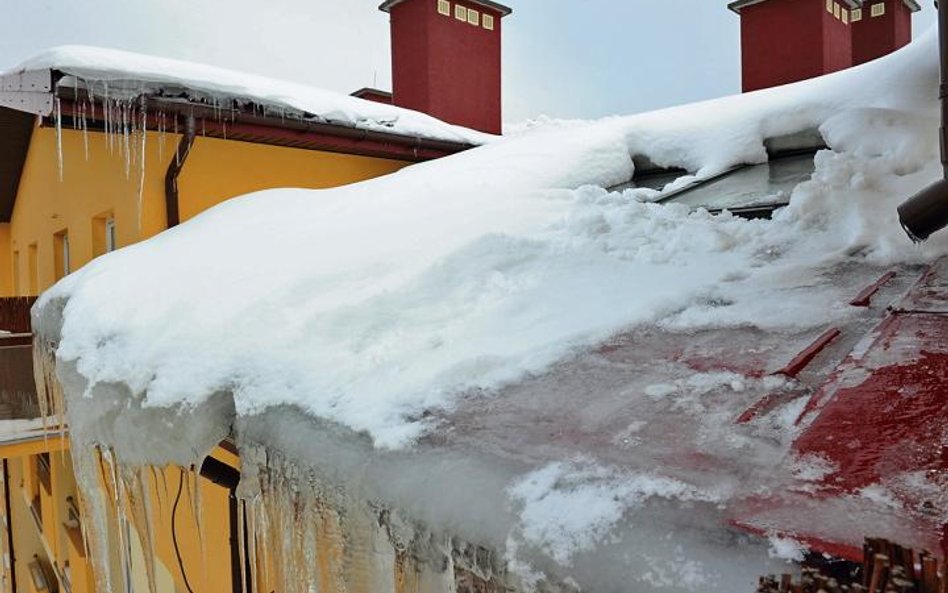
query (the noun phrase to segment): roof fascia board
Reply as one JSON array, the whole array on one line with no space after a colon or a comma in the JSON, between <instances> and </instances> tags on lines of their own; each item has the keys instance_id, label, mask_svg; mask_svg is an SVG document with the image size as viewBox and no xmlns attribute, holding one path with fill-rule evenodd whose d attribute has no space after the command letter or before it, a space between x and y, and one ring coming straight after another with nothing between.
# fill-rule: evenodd
<instances>
[{"instance_id":1,"label":"roof fascia board","mask_svg":"<svg viewBox=\"0 0 948 593\"><path fill-rule=\"evenodd\" d=\"M0 91L0 107L5 107L19 111L36 115L47 116L53 112L53 94L49 92L14 92Z\"/></svg>"},{"instance_id":2,"label":"roof fascia board","mask_svg":"<svg viewBox=\"0 0 948 593\"><path fill-rule=\"evenodd\" d=\"M3 74L0 78L0 106L37 115L50 115L53 110L53 102L54 74L52 70L46 69Z\"/></svg>"},{"instance_id":3,"label":"roof fascia board","mask_svg":"<svg viewBox=\"0 0 948 593\"><path fill-rule=\"evenodd\" d=\"M0 76L0 91L25 92L50 92L53 88L53 75L52 70L48 70L27 71L15 73L11 73Z\"/></svg>"}]
</instances>

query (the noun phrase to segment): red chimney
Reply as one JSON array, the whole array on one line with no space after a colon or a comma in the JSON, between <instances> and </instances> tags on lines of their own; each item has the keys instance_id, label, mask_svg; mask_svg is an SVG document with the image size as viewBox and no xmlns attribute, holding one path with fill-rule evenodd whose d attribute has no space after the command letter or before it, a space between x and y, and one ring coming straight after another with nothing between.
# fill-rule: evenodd
<instances>
[{"instance_id":1,"label":"red chimney","mask_svg":"<svg viewBox=\"0 0 948 593\"><path fill-rule=\"evenodd\" d=\"M915 0L864 0L860 9L852 11L852 52L854 65L862 64L888 54L908 44L912 36L912 14L922 9Z\"/></svg>"},{"instance_id":2,"label":"red chimney","mask_svg":"<svg viewBox=\"0 0 948 593\"><path fill-rule=\"evenodd\" d=\"M742 72L742 88L746 92L803 80L850 67L852 63L850 12L859 6L856 0L735 0L727 6L741 16Z\"/></svg>"},{"instance_id":3,"label":"red chimney","mask_svg":"<svg viewBox=\"0 0 948 593\"><path fill-rule=\"evenodd\" d=\"M394 104L426 113L448 122L495 134L501 133L501 20L512 12L510 8L488 0L386 0L379 9L390 13L391 25Z\"/></svg>"}]
</instances>

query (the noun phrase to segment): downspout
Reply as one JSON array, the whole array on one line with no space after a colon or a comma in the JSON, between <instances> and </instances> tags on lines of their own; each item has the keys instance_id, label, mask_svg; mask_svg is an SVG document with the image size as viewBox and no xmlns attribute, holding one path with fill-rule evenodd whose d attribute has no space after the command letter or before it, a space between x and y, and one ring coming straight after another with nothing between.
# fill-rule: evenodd
<instances>
[{"instance_id":1,"label":"downspout","mask_svg":"<svg viewBox=\"0 0 948 593\"><path fill-rule=\"evenodd\" d=\"M17 592L16 573L13 534L12 515L11 511L9 479L8 460L3 460L3 474L4 486L5 508L7 533L10 567L11 591Z\"/></svg>"},{"instance_id":2,"label":"downspout","mask_svg":"<svg viewBox=\"0 0 948 593\"><path fill-rule=\"evenodd\" d=\"M200 476L228 490L228 512L230 528L229 540L231 568L232 589L234 593L250 593L243 591L242 582L242 568L240 560L240 540L239 501L236 490L240 480L240 475L239 471L209 455L204 461L200 469ZM247 588L250 588L249 571L248 572Z\"/></svg>"},{"instance_id":3,"label":"downspout","mask_svg":"<svg viewBox=\"0 0 948 593\"><path fill-rule=\"evenodd\" d=\"M186 128L177 148L174 157L167 170L165 180L165 197L167 221L167 228L171 228L180 224L180 209L178 179L195 141L196 129L195 119L193 115L189 115L186 120Z\"/></svg>"},{"instance_id":4,"label":"downspout","mask_svg":"<svg viewBox=\"0 0 948 593\"><path fill-rule=\"evenodd\" d=\"M899 220L904 230L915 243L927 240L931 234L948 226L948 2L935 0L935 4L938 11L939 48L940 56L940 102L941 108L940 149L943 172L943 178L902 203L898 208Z\"/></svg>"}]
</instances>

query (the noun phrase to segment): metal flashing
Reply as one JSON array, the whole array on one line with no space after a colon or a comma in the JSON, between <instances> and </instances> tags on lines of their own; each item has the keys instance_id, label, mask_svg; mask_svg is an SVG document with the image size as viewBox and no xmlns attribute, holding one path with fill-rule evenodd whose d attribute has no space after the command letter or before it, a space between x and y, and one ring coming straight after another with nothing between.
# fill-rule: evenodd
<instances>
[{"instance_id":1,"label":"metal flashing","mask_svg":"<svg viewBox=\"0 0 948 593\"><path fill-rule=\"evenodd\" d=\"M510 15L513 11L511 8L490 0L465 0L468 2L490 9L499 13L502 17ZM392 8L405 1L406 0L387 0L379 6L379 10L389 13Z\"/></svg>"},{"instance_id":2,"label":"metal flashing","mask_svg":"<svg viewBox=\"0 0 948 593\"><path fill-rule=\"evenodd\" d=\"M728 9L738 14L746 7L758 4L768 0L734 0L728 4ZM860 8L859 0L838 0L850 8ZM914 0L903 0L907 2L914 2Z\"/></svg>"}]
</instances>

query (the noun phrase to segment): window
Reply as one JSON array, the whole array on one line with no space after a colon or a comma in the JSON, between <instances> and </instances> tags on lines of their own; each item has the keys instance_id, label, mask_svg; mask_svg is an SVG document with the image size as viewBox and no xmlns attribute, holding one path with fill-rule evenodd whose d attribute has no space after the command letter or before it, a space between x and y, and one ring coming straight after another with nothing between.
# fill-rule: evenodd
<instances>
[{"instance_id":1,"label":"window","mask_svg":"<svg viewBox=\"0 0 948 593\"><path fill-rule=\"evenodd\" d=\"M828 13L832 14L834 11L834 0L826 0L826 9Z\"/></svg>"},{"instance_id":2,"label":"window","mask_svg":"<svg viewBox=\"0 0 948 593\"><path fill-rule=\"evenodd\" d=\"M872 5L870 14L872 18L880 17L885 15L885 4L880 2Z\"/></svg>"},{"instance_id":3,"label":"window","mask_svg":"<svg viewBox=\"0 0 948 593\"><path fill-rule=\"evenodd\" d=\"M68 233L64 230L54 235L54 261L55 279L58 280L64 277L70 273L70 253Z\"/></svg>"},{"instance_id":4,"label":"window","mask_svg":"<svg viewBox=\"0 0 948 593\"><path fill-rule=\"evenodd\" d=\"M475 26L480 26L480 14L477 10L469 9L467 19L468 23Z\"/></svg>"},{"instance_id":5,"label":"window","mask_svg":"<svg viewBox=\"0 0 948 593\"><path fill-rule=\"evenodd\" d=\"M848 25L849 23L849 11L845 9L842 9L841 13L842 21L843 23Z\"/></svg>"},{"instance_id":6,"label":"window","mask_svg":"<svg viewBox=\"0 0 948 593\"><path fill-rule=\"evenodd\" d=\"M116 226L113 212L109 211L92 218L92 240L93 256L97 257L109 252L114 251L118 246L116 232Z\"/></svg>"},{"instance_id":7,"label":"window","mask_svg":"<svg viewBox=\"0 0 948 593\"><path fill-rule=\"evenodd\" d=\"M841 14L841 8L839 4L834 2L833 11L834 17L838 19L840 18Z\"/></svg>"},{"instance_id":8,"label":"window","mask_svg":"<svg viewBox=\"0 0 948 593\"><path fill-rule=\"evenodd\" d=\"M18 250L14 250L13 255L13 294L16 296L24 296L21 294L20 263L20 254Z\"/></svg>"},{"instance_id":9,"label":"window","mask_svg":"<svg viewBox=\"0 0 948 593\"><path fill-rule=\"evenodd\" d=\"M439 14L446 16L450 16L451 12L451 6L449 0L438 0L437 6L437 10Z\"/></svg>"},{"instance_id":10,"label":"window","mask_svg":"<svg viewBox=\"0 0 948 593\"><path fill-rule=\"evenodd\" d=\"M38 295L38 248L36 243L33 243L28 246L28 283L29 295L33 296Z\"/></svg>"},{"instance_id":11,"label":"window","mask_svg":"<svg viewBox=\"0 0 948 593\"><path fill-rule=\"evenodd\" d=\"M858 8L852 10L850 14L850 20L854 23L862 20L862 9Z\"/></svg>"},{"instance_id":12,"label":"window","mask_svg":"<svg viewBox=\"0 0 948 593\"><path fill-rule=\"evenodd\" d=\"M105 249L107 253L113 251L117 248L116 235L116 230L114 218L109 217L105 222Z\"/></svg>"},{"instance_id":13,"label":"window","mask_svg":"<svg viewBox=\"0 0 948 593\"><path fill-rule=\"evenodd\" d=\"M467 9L459 4L455 6L455 19L462 21L467 21Z\"/></svg>"},{"instance_id":14,"label":"window","mask_svg":"<svg viewBox=\"0 0 948 593\"><path fill-rule=\"evenodd\" d=\"M482 22L484 29L489 30L494 30L494 17L488 14L484 14L482 18Z\"/></svg>"}]
</instances>

